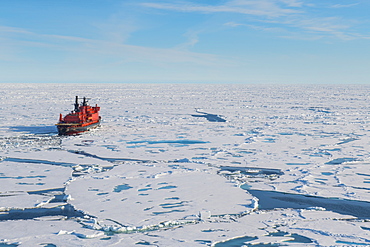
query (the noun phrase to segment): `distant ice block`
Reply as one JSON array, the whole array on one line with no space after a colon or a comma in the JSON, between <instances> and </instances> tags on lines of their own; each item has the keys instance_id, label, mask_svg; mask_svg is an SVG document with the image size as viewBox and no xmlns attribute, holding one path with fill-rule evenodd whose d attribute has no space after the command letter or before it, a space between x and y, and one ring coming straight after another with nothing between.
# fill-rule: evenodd
<instances>
[{"instance_id":1,"label":"distant ice block","mask_svg":"<svg viewBox=\"0 0 370 247\"><path fill-rule=\"evenodd\" d=\"M209 211L200 211L199 214L199 219L203 221L210 218L211 216L211 212Z\"/></svg>"}]
</instances>

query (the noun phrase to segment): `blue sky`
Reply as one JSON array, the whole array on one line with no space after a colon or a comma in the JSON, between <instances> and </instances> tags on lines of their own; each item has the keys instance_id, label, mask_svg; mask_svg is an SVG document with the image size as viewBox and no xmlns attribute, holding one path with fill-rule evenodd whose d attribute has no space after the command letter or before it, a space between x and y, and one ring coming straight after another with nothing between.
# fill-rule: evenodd
<instances>
[{"instance_id":1,"label":"blue sky","mask_svg":"<svg viewBox=\"0 0 370 247\"><path fill-rule=\"evenodd\" d=\"M130 0L124 1L110 0L0 0L0 82L155 82L276 83L370 83L370 0L207 0L192 1L188 0Z\"/></svg>"}]
</instances>

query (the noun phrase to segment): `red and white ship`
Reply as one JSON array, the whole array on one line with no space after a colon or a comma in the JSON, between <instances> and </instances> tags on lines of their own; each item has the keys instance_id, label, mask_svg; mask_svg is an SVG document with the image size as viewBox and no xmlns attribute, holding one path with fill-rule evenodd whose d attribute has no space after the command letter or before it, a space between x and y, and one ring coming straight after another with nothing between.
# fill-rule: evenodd
<instances>
[{"instance_id":1,"label":"red and white ship","mask_svg":"<svg viewBox=\"0 0 370 247\"><path fill-rule=\"evenodd\" d=\"M96 105L93 107L88 105L87 98L83 97L82 105L78 101L79 99L77 95L75 101L74 107L75 106L74 110L63 118L62 114L60 114L59 121L56 125L58 130L59 135L71 135L86 131L93 128L100 126L101 118L99 115L100 108Z\"/></svg>"}]
</instances>

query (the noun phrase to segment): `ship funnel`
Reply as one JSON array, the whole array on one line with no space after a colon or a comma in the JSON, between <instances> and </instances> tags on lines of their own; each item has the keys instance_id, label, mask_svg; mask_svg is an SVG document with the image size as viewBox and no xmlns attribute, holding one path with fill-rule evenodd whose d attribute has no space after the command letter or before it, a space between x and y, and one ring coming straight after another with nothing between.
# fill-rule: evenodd
<instances>
[{"instance_id":1,"label":"ship funnel","mask_svg":"<svg viewBox=\"0 0 370 247\"><path fill-rule=\"evenodd\" d=\"M74 103L75 108L74 111L77 112L79 111L79 105L78 100L78 96L76 96L75 99L75 105Z\"/></svg>"}]
</instances>

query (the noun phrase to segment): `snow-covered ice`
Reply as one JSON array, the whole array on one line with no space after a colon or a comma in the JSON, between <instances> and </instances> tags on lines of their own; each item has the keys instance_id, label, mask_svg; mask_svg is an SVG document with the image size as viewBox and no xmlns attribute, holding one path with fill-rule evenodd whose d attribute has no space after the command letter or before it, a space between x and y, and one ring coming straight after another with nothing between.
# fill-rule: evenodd
<instances>
[{"instance_id":1,"label":"snow-covered ice","mask_svg":"<svg viewBox=\"0 0 370 247\"><path fill-rule=\"evenodd\" d=\"M246 85L212 84L0 84L0 246L213 246L217 247L238 246L325 246L370 245L370 196L369 117L370 109L368 105L370 87L358 85ZM101 106L102 127L76 136L58 136L54 124L58 121L59 113L67 114L72 108L75 95L89 97L91 103Z\"/></svg>"}]
</instances>

